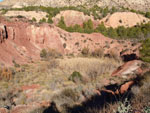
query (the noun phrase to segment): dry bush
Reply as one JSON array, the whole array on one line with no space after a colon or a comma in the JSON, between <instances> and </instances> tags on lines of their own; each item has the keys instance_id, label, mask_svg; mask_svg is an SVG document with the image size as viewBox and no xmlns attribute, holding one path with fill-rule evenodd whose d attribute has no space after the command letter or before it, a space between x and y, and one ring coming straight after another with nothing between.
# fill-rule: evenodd
<instances>
[{"instance_id":1,"label":"dry bush","mask_svg":"<svg viewBox=\"0 0 150 113\"><path fill-rule=\"evenodd\" d=\"M81 52L83 56L88 56L90 53L89 48L85 47L84 47Z\"/></svg>"},{"instance_id":2,"label":"dry bush","mask_svg":"<svg viewBox=\"0 0 150 113\"><path fill-rule=\"evenodd\" d=\"M67 108L72 106L79 101L80 93L79 95L79 91L78 93L75 89L69 88L67 88L63 90L58 94L54 95L53 99L52 97L53 100L56 104L59 111L65 111Z\"/></svg>"},{"instance_id":3,"label":"dry bush","mask_svg":"<svg viewBox=\"0 0 150 113\"><path fill-rule=\"evenodd\" d=\"M8 68L5 67L1 69L0 72L0 79L4 79L9 80L12 78L13 74L12 70L11 70Z\"/></svg>"},{"instance_id":4,"label":"dry bush","mask_svg":"<svg viewBox=\"0 0 150 113\"><path fill-rule=\"evenodd\" d=\"M144 107L148 106L149 108L150 106L150 72L147 72L145 75L144 79L138 83L139 85L140 86L135 86L131 89L132 93L133 91L134 97L131 101L133 108L133 109L141 111L145 108Z\"/></svg>"},{"instance_id":5,"label":"dry bush","mask_svg":"<svg viewBox=\"0 0 150 113\"><path fill-rule=\"evenodd\" d=\"M104 56L104 49L102 48L97 48L99 49L96 49L90 54L95 57L100 57L100 58Z\"/></svg>"},{"instance_id":6,"label":"dry bush","mask_svg":"<svg viewBox=\"0 0 150 113\"><path fill-rule=\"evenodd\" d=\"M121 60L120 56L116 50L112 49L110 50L108 56L109 54L109 58L112 58L117 61L121 61Z\"/></svg>"},{"instance_id":7,"label":"dry bush","mask_svg":"<svg viewBox=\"0 0 150 113\"><path fill-rule=\"evenodd\" d=\"M50 60L56 58L61 58L62 56L62 54L56 50L54 49L52 49L48 48L50 49L45 50L47 49L42 49L40 53L40 57L44 59L45 60Z\"/></svg>"},{"instance_id":8,"label":"dry bush","mask_svg":"<svg viewBox=\"0 0 150 113\"><path fill-rule=\"evenodd\" d=\"M53 60L50 60L47 66L48 70L49 69L57 68L59 65L59 61L55 59L51 59Z\"/></svg>"},{"instance_id":9,"label":"dry bush","mask_svg":"<svg viewBox=\"0 0 150 113\"><path fill-rule=\"evenodd\" d=\"M54 49L48 49L47 56L50 58L58 58L62 57L62 54L56 50Z\"/></svg>"}]
</instances>

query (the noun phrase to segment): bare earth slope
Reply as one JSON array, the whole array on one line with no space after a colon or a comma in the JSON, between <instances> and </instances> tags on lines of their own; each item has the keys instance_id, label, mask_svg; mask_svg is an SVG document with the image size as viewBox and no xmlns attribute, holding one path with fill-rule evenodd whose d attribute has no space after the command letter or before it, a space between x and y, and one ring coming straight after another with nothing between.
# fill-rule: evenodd
<instances>
[{"instance_id":1,"label":"bare earth slope","mask_svg":"<svg viewBox=\"0 0 150 113\"><path fill-rule=\"evenodd\" d=\"M150 9L149 5L150 7L150 1L148 0L91 0L93 1L89 0L4 0L0 5L5 6L9 6L14 5L18 7L18 6L31 5L39 5L48 6L57 7L70 6L85 5L85 4L90 6L93 5L97 4L99 6L106 6L113 7L111 6L120 7L126 7L139 10L148 10Z\"/></svg>"}]
</instances>

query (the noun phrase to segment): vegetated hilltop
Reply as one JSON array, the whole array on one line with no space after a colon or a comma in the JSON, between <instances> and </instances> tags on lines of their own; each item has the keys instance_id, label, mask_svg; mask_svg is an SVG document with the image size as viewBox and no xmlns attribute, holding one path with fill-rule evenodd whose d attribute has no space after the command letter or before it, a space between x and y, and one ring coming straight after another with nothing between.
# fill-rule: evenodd
<instances>
[{"instance_id":1,"label":"vegetated hilltop","mask_svg":"<svg viewBox=\"0 0 150 113\"><path fill-rule=\"evenodd\" d=\"M36 5L41 6L39 5L45 6L58 7L69 6L73 6L84 5L91 6L97 4L98 6L107 7L105 6L112 7L112 6L119 7L125 7L138 10L148 10L150 9L149 5L150 7L150 1L146 0L18 0L20 1L16 0L4 0L4 1L0 3L0 5L7 6L22 7L20 6Z\"/></svg>"}]
</instances>

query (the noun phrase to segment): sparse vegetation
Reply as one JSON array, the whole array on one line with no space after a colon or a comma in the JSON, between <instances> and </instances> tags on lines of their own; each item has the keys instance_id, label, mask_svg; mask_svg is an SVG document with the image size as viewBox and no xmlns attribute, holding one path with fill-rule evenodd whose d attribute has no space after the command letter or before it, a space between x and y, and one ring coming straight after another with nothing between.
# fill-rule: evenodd
<instances>
[{"instance_id":1,"label":"sparse vegetation","mask_svg":"<svg viewBox=\"0 0 150 113\"><path fill-rule=\"evenodd\" d=\"M62 57L62 54L54 49L49 49L45 50L47 49L42 49L40 53L40 57L45 60L50 60L51 59L58 58Z\"/></svg>"}]
</instances>

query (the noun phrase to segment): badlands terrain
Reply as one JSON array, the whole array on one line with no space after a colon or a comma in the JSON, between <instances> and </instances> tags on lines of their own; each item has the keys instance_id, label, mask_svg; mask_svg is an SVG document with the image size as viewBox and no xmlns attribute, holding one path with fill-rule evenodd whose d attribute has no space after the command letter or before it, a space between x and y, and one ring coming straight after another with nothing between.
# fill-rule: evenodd
<instances>
[{"instance_id":1,"label":"badlands terrain","mask_svg":"<svg viewBox=\"0 0 150 113\"><path fill-rule=\"evenodd\" d=\"M82 0L60 0L62 1L40 0L22 0L18 1L12 0L5 0L0 3L1 10L0 11L0 113L150 113L150 63L150 11L149 6L150 2L146 0L127 1L123 0L105 0L107 1L99 0L88 1Z\"/></svg>"}]
</instances>

